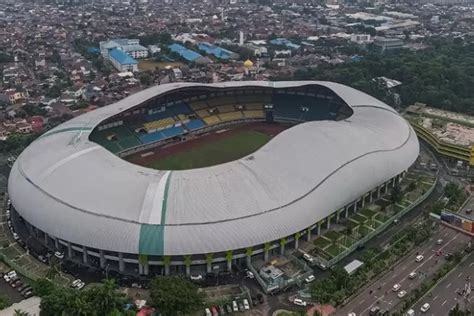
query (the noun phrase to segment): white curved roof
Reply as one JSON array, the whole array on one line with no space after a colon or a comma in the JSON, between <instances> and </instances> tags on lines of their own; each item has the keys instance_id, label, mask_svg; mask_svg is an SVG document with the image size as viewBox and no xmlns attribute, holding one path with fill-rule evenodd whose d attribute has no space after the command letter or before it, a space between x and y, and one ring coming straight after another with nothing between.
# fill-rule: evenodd
<instances>
[{"instance_id":1,"label":"white curved roof","mask_svg":"<svg viewBox=\"0 0 474 316\"><path fill-rule=\"evenodd\" d=\"M217 252L257 245L291 235L315 223L408 168L418 156L419 146L416 136L410 125L389 106L359 91L336 83L311 81L299 82L232 82L209 85L216 87L258 86L278 88L316 84L328 87L341 97L354 111L353 116L341 121L318 121L302 123L284 131L254 153L252 159L245 158L212 167L179 171L157 171L126 162L99 145L88 140L91 130L106 118L119 113L161 93L182 87L207 85L191 83L180 83L156 86L131 96L116 103L75 118L53 129L31 144L19 157L13 166L9 180L9 191L13 205L28 222L56 237L79 244L100 249L129 253L177 255Z\"/></svg>"}]
</instances>

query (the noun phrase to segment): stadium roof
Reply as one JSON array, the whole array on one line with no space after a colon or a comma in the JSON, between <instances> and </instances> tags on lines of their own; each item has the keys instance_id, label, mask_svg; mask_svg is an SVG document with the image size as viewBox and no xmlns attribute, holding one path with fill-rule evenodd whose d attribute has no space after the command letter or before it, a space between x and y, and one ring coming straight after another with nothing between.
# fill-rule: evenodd
<instances>
[{"instance_id":1,"label":"stadium roof","mask_svg":"<svg viewBox=\"0 0 474 316\"><path fill-rule=\"evenodd\" d=\"M322 219L408 168L417 158L419 150L418 140L411 126L390 107L368 95L343 85L327 82L256 82L230 82L205 85L194 83L175 83L152 87L113 104L79 116L51 130L35 141L18 157L11 171L8 188L13 205L28 222L56 237L90 247L127 253L178 255L217 252L257 245L291 235ZM119 158L101 146L89 140L89 133L102 121L167 91L193 87L220 87L225 88L250 86L281 88L296 87L305 85L319 85L327 87L340 96L355 112L347 120L306 122L287 129L251 155L238 160L210 167L180 171L158 171L135 165Z\"/></svg>"},{"instance_id":2,"label":"stadium roof","mask_svg":"<svg viewBox=\"0 0 474 316\"><path fill-rule=\"evenodd\" d=\"M114 48L109 51L109 56L116 60L116 61L122 65L137 64L139 63L133 58L124 52L116 48Z\"/></svg>"}]
</instances>

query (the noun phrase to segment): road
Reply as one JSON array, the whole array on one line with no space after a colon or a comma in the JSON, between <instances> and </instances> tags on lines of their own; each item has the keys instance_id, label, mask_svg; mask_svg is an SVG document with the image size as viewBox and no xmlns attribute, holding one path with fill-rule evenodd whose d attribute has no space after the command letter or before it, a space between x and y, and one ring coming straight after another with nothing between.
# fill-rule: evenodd
<instances>
[{"instance_id":1,"label":"road","mask_svg":"<svg viewBox=\"0 0 474 316\"><path fill-rule=\"evenodd\" d=\"M447 275L448 276L439 283L423 298L412 308L418 313L421 307L425 303L430 303L430 310L425 315L430 315L434 316L441 315L449 315L449 310L459 303L460 307L464 309L467 302L468 306L474 303L473 294L465 296L459 294L469 282L466 278L470 275L471 281L474 280L474 253L471 252L468 258Z\"/></svg>"},{"instance_id":2,"label":"road","mask_svg":"<svg viewBox=\"0 0 474 316\"><path fill-rule=\"evenodd\" d=\"M424 244L401 261L396 265L384 276L378 280L354 298L345 306L338 310L335 315L347 315L351 312L355 312L358 316L365 315L369 315L369 311L371 307L377 305L383 310L390 310L401 300L397 296L398 292L392 291L393 285L398 283L402 286L399 291L404 290L408 292L420 285L425 278L429 277L438 270L445 261L444 256L437 256L435 252L439 250L443 253L454 252L466 244L469 239L466 235L452 230L446 227L440 227L433 235L426 244ZM423 262L415 262L416 252L424 256ZM409 279L408 275L415 270L419 275L414 279ZM437 245L437 239L443 239L442 245Z\"/></svg>"}]
</instances>

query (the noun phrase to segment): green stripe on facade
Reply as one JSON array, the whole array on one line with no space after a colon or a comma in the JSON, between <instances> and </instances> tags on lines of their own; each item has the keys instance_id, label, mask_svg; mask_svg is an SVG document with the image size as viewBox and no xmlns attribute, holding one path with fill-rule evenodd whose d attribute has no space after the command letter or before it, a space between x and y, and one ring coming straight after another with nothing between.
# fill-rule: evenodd
<instances>
[{"instance_id":1,"label":"green stripe on facade","mask_svg":"<svg viewBox=\"0 0 474 316\"><path fill-rule=\"evenodd\" d=\"M142 224L140 229L139 246L139 251L140 255L153 255L162 256L164 253L164 237L165 227L164 225L166 221L167 203L170 181L172 173L170 172L165 185L164 194L162 203L161 224Z\"/></svg>"},{"instance_id":2,"label":"green stripe on facade","mask_svg":"<svg viewBox=\"0 0 474 316\"><path fill-rule=\"evenodd\" d=\"M56 134L65 132L76 131L90 131L93 129L89 127L70 127L68 128L60 129L51 131L44 134L39 138L41 138Z\"/></svg>"}]
</instances>

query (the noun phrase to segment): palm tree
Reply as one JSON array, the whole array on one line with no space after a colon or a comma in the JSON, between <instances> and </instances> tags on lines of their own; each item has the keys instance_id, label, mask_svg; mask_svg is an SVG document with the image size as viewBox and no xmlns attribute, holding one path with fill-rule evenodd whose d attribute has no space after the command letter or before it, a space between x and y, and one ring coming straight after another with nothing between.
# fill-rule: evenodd
<instances>
[{"instance_id":1,"label":"palm tree","mask_svg":"<svg viewBox=\"0 0 474 316\"><path fill-rule=\"evenodd\" d=\"M192 259L191 255L185 255L184 258L184 263L186 267L186 276L189 276L190 274L190 269L192 261Z\"/></svg>"},{"instance_id":2,"label":"palm tree","mask_svg":"<svg viewBox=\"0 0 474 316\"><path fill-rule=\"evenodd\" d=\"M207 269L207 273L210 273L212 269L213 255L212 253L208 253L206 256Z\"/></svg>"},{"instance_id":3,"label":"palm tree","mask_svg":"<svg viewBox=\"0 0 474 316\"><path fill-rule=\"evenodd\" d=\"M46 273L46 278L52 281L58 275L60 275L61 271L61 267L59 263L54 256L49 259L49 268L47 272Z\"/></svg>"},{"instance_id":4,"label":"palm tree","mask_svg":"<svg viewBox=\"0 0 474 316\"><path fill-rule=\"evenodd\" d=\"M27 312L26 312L18 309L14 311L14 316L29 316L31 315Z\"/></svg>"}]
</instances>

